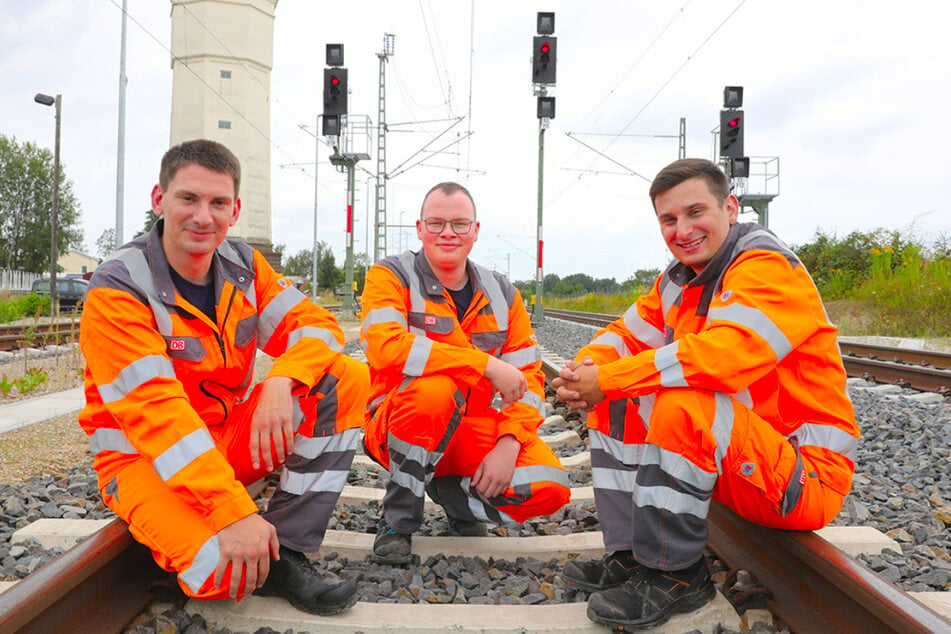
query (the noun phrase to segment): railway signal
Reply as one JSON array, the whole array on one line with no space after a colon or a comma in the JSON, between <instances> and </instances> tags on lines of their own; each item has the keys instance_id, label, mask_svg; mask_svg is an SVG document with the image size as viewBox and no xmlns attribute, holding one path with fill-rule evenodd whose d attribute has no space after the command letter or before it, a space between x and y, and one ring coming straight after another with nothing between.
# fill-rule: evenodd
<instances>
[{"instance_id":1,"label":"railway signal","mask_svg":"<svg viewBox=\"0 0 951 634\"><path fill-rule=\"evenodd\" d=\"M720 156L727 158L739 158L744 156L744 119L742 110L731 109L729 110L721 110L720 115Z\"/></svg>"},{"instance_id":2,"label":"railway signal","mask_svg":"<svg viewBox=\"0 0 951 634\"><path fill-rule=\"evenodd\" d=\"M556 60L557 38L551 35L533 36L532 81L533 84L552 84L556 83Z\"/></svg>"},{"instance_id":3,"label":"railway signal","mask_svg":"<svg viewBox=\"0 0 951 634\"><path fill-rule=\"evenodd\" d=\"M323 121L322 132L324 136L338 136L341 132L341 123L340 116L348 114L348 69L341 67L344 61L343 44L326 44L326 61L329 67L324 69L323 102Z\"/></svg>"}]
</instances>

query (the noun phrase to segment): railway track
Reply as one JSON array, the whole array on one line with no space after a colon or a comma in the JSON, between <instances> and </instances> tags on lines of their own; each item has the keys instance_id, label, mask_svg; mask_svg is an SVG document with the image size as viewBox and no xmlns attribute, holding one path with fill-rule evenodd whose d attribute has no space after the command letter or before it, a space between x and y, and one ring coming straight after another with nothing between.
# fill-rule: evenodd
<instances>
[{"instance_id":1,"label":"railway track","mask_svg":"<svg viewBox=\"0 0 951 634\"><path fill-rule=\"evenodd\" d=\"M840 340L840 347L843 357L843 362L848 376L864 378L879 383L892 384L928 392L935 392L945 395L951 394L951 353L903 348ZM599 327L603 327L617 319L617 315L590 313L546 308L546 316Z\"/></svg>"},{"instance_id":2,"label":"railway track","mask_svg":"<svg viewBox=\"0 0 951 634\"><path fill-rule=\"evenodd\" d=\"M723 507L714 504L710 514L710 550L731 569L749 571L767 588L769 608L794 632L951 632L951 624L904 592L890 584L816 534L767 529L745 521ZM162 594L160 587L176 588L174 578L154 565L147 550L132 540L124 522L118 519L0 595L0 632L120 632ZM389 626L400 626L405 631L550 631L556 624L566 631L599 631L584 617L584 604L547 604L539 606L490 606L359 604L349 612L324 620L294 612L278 600L253 597L238 604L227 602L190 603L185 609L202 613L209 622L221 614L255 614L260 624L287 630L295 614L314 631L381 631ZM599 532L563 536L528 538L466 538L465 553L479 552L485 558L568 556L571 552L596 557L602 545ZM329 531L324 548L358 560L369 553L373 536ZM414 551L422 554L451 551L453 538L414 538ZM381 499L382 490L346 487L340 503ZM547 377L555 375L562 359L546 356L544 365ZM591 498L590 487L573 488L573 502ZM528 624L528 614L537 615L539 625Z\"/></svg>"},{"instance_id":3,"label":"railway track","mask_svg":"<svg viewBox=\"0 0 951 634\"><path fill-rule=\"evenodd\" d=\"M0 351L13 351L25 348L34 348L49 345L57 345L66 344L78 340L79 330L79 319L74 319L33 325L21 324L0 324Z\"/></svg>"}]
</instances>

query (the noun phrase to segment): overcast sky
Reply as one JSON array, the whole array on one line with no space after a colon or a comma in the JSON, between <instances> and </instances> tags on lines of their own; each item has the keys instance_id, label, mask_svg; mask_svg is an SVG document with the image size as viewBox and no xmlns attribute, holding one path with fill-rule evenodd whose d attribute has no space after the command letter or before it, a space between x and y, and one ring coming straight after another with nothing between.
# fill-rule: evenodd
<instances>
[{"instance_id":1,"label":"overcast sky","mask_svg":"<svg viewBox=\"0 0 951 634\"><path fill-rule=\"evenodd\" d=\"M662 268L668 260L647 195L650 179L678 154L678 121L686 119L686 155L714 159L713 137L726 84L745 87L746 154L780 172L768 185L753 177L750 189L779 193L770 205L769 227L790 244L810 242L817 230L840 236L881 227L911 232L927 243L951 233L951 181L945 156L951 137L951 54L947 47L945 3L861 0L774 2L762 0L547 1L455 0L317 2L310 0L280 0L276 10L271 97L271 143L273 240L292 254L310 247L313 237L315 122L320 111L325 44L343 42L351 92L350 113L367 115L376 125L379 58L384 33L395 33L395 53L386 68L390 224L412 223L428 186L444 179L464 182L474 194L482 227L472 258L515 279L534 279L539 135L531 83L531 47L537 11L555 11L558 42L557 115L544 137L544 271L563 276L578 272L623 281L637 269ZM105 229L115 226L117 130L121 0L0 0L0 133L53 148L54 110L32 102L34 93L63 94L62 160L80 203L88 251ZM128 0L125 238L141 228L161 155L168 148L171 93L169 2L162 0ZM317 233L343 261L346 179L328 164L328 148L320 146ZM357 173L356 251L372 250L373 232L367 225L368 182L376 161L368 160ZM414 230L390 229L390 250L418 246ZM417 153L461 116L462 120L428 149L450 148L436 156Z\"/></svg>"}]
</instances>

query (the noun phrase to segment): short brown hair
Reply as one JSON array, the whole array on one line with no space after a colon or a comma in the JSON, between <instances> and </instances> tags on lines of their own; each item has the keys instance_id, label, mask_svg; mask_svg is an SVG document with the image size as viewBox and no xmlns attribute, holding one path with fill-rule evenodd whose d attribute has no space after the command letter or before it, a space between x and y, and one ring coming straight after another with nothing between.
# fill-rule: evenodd
<instances>
[{"instance_id":1,"label":"short brown hair","mask_svg":"<svg viewBox=\"0 0 951 634\"><path fill-rule=\"evenodd\" d=\"M162 158L159 179L159 184L162 190L166 190L169 183L180 169L191 164L196 164L213 171L229 174L233 178L235 198L238 196L241 174L240 162L234 154L226 147L220 143L205 139L196 139L181 143L169 149Z\"/></svg>"},{"instance_id":2,"label":"short brown hair","mask_svg":"<svg viewBox=\"0 0 951 634\"><path fill-rule=\"evenodd\" d=\"M421 220L426 200L430 195L437 190L447 196L460 192L470 199L473 209L473 220L476 220L476 207L471 193L462 185L455 182L448 181L439 183L432 187L426 194L421 205L420 214Z\"/></svg>"},{"instance_id":3,"label":"short brown hair","mask_svg":"<svg viewBox=\"0 0 951 634\"><path fill-rule=\"evenodd\" d=\"M673 188L687 180L696 177L701 177L706 181L709 190L720 203L730 195L728 179L722 169L714 163L705 159L680 159L664 167L655 177L651 185L649 193L653 205L656 196Z\"/></svg>"}]
</instances>

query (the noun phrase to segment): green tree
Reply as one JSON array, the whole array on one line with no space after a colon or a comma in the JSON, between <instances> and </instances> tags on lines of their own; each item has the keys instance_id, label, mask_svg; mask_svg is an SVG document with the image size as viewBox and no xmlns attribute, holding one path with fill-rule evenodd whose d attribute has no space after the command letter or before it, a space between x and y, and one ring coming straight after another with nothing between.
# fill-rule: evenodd
<instances>
[{"instance_id":1,"label":"green tree","mask_svg":"<svg viewBox=\"0 0 951 634\"><path fill-rule=\"evenodd\" d=\"M0 135L0 267L39 273L50 269L50 245L52 218L52 196L54 173L54 160L51 152L32 143L18 143L16 139ZM61 165L59 180L59 195L57 221L57 249L60 254L71 248L82 248L83 232L80 224L81 210L73 191L73 184L65 177L65 168Z\"/></svg>"},{"instance_id":2,"label":"green tree","mask_svg":"<svg viewBox=\"0 0 951 634\"><path fill-rule=\"evenodd\" d=\"M343 270L337 267L334 258L332 249L328 248L319 255L318 264L318 287L321 288L333 289L344 280L344 274Z\"/></svg>"},{"instance_id":3,"label":"green tree","mask_svg":"<svg viewBox=\"0 0 951 634\"><path fill-rule=\"evenodd\" d=\"M105 230L104 230L95 243L97 256L99 257L100 262L115 250L115 228L110 228Z\"/></svg>"},{"instance_id":4,"label":"green tree","mask_svg":"<svg viewBox=\"0 0 951 634\"><path fill-rule=\"evenodd\" d=\"M149 232L154 222L157 218L151 208L145 210L143 227L138 231L134 234L133 238L135 238L145 234Z\"/></svg>"}]
</instances>

